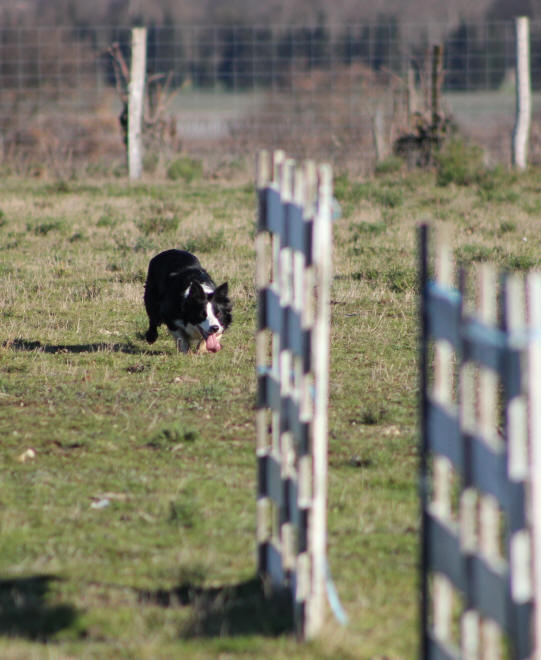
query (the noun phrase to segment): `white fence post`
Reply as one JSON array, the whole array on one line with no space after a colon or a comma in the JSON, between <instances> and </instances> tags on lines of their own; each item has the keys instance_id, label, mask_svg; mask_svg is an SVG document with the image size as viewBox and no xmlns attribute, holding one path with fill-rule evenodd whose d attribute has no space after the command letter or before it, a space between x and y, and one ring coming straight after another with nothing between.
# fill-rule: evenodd
<instances>
[{"instance_id":1,"label":"white fence post","mask_svg":"<svg viewBox=\"0 0 541 660\"><path fill-rule=\"evenodd\" d=\"M522 169L526 169L527 161L528 143L531 119L531 87L530 64L530 50L529 17L518 17L515 24L516 28L516 120L513 134L512 153L513 166Z\"/></svg>"},{"instance_id":2,"label":"white fence post","mask_svg":"<svg viewBox=\"0 0 541 660\"><path fill-rule=\"evenodd\" d=\"M305 630L306 637L311 638L315 636L323 624L325 609L326 562L327 552L327 496L328 412L330 322L330 291L332 235L331 231L332 181L332 171L329 165L321 165L318 170L318 201L314 224L314 255L316 286L318 294L316 305L316 320L314 330L314 379L313 458L312 519L309 541L309 550L312 556L312 594L307 606Z\"/></svg>"},{"instance_id":3,"label":"white fence post","mask_svg":"<svg viewBox=\"0 0 541 660\"><path fill-rule=\"evenodd\" d=\"M145 85L147 28L133 28L132 33L131 60L128 105L128 168L130 180L140 179L142 172L142 159L143 155L142 136L142 129Z\"/></svg>"}]
</instances>

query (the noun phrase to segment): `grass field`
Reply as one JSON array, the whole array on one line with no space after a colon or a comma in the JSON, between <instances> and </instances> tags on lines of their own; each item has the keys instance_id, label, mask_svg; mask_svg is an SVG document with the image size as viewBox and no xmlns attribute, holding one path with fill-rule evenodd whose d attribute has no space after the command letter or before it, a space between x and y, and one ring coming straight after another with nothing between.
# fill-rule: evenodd
<instances>
[{"instance_id":1,"label":"grass field","mask_svg":"<svg viewBox=\"0 0 541 660\"><path fill-rule=\"evenodd\" d=\"M536 170L520 175L470 170L458 177L452 158L438 172L405 173L390 166L363 183L337 173L335 189L343 211L334 228L334 274L332 297L329 486L329 562L332 576L350 622L342 629L330 615L321 640L302 646L290 632L281 602L266 601L255 575L254 336L256 304L254 282L254 193L250 172L231 181L148 181L133 185L120 180L47 180L3 177L0 181L0 462L0 656L6 660L88 658L374 658L413 659L417 653L416 571L418 536L417 470L416 281L416 225L423 219L445 227L459 259L470 264L491 259L501 267L524 270L539 266L540 175ZM217 281L229 279L235 318L218 355L178 355L163 328L157 343L149 347L144 340L143 282L149 258L159 250L175 246L194 250Z\"/></svg>"}]
</instances>

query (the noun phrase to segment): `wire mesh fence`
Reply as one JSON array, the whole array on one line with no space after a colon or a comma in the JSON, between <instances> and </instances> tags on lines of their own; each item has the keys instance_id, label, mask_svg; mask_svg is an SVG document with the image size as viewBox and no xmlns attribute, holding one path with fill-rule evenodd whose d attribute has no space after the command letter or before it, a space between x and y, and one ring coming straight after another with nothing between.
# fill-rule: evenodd
<instances>
[{"instance_id":1,"label":"wire mesh fence","mask_svg":"<svg viewBox=\"0 0 541 660\"><path fill-rule=\"evenodd\" d=\"M435 41L443 45L443 95L445 112L469 135L480 141L493 161L508 161L514 113L515 24L511 22L464 24L454 28L431 24L388 23L328 26L323 24L297 28L282 26L165 26L148 28L146 133L148 154L174 153L184 149L198 154L243 153L259 148L285 147L297 156L323 157L334 162L356 162L370 168L374 159L373 128L375 116L380 118L389 154L394 140L410 128L411 117L426 112L428 101L428 52ZM4 156L28 160L60 156L62 160L123 159L122 131L117 119L122 111L126 82L121 71L129 65L130 28L102 26L79 28L37 26L0 28L0 128ZM541 22L531 21L531 69L533 90L541 89ZM533 124L531 158L541 157L537 127Z\"/></svg>"}]
</instances>

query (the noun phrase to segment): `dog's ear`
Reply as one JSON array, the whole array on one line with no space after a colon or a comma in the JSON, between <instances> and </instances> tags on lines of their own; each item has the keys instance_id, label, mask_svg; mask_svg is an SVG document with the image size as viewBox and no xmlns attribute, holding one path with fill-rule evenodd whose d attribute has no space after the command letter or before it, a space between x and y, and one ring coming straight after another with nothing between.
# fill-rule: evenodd
<instances>
[{"instance_id":1,"label":"dog's ear","mask_svg":"<svg viewBox=\"0 0 541 660\"><path fill-rule=\"evenodd\" d=\"M198 302L202 302L206 300L206 296L204 291L200 283L196 281L193 281L189 289L187 296L187 300L195 301Z\"/></svg>"},{"instance_id":2,"label":"dog's ear","mask_svg":"<svg viewBox=\"0 0 541 660\"><path fill-rule=\"evenodd\" d=\"M224 283L217 287L213 295L215 298L222 299L222 300L227 298L228 296L228 282L224 282Z\"/></svg>"}]
</instances>

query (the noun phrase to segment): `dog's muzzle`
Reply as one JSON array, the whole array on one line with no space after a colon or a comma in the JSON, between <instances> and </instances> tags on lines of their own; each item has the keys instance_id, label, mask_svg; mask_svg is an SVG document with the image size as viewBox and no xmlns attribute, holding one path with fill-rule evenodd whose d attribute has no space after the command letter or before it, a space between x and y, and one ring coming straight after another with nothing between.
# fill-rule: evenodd
<instances>
[{"instance_id":1,"label":"dog's muzzle","mask_svg":"<svg viewBox=\"0 0 541 660\"><path fill-rule=\"evenodd\" d=\"M210 352L218 352L222 348L219 340L222 334L220 330L219 326L211 326L209 331L205 331L201 326L197 326L200 333L202 337L205 341L207 350Z\"/></svg>"}]
</instances>

